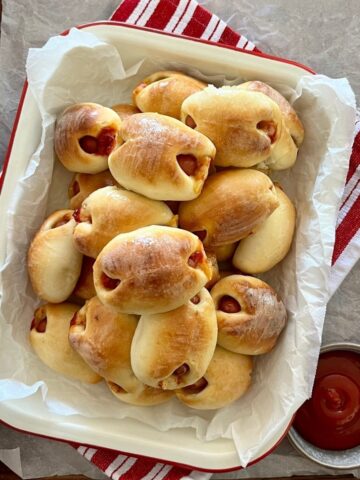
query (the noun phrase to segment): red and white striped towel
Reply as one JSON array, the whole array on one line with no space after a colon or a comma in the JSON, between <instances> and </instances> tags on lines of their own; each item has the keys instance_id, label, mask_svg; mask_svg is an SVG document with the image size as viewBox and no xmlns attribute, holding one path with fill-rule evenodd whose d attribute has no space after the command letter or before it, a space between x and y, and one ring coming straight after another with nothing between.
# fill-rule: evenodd
<instances>
[{"instance_id":1,"label":"red and white striped towel","mask_svg":"<svg viewBox=\"0 0 360 480\"><path fill-rule=\"evenodd\" d=\"M259 51L251 41L227 26L225 22L199 5L195 0L123 0L110 19L149 28L156 29L179 35L204 39L216 43L220 43L251 51ZM360 257L360 120L357 124L357 135L355 140L338 220L336 232L336 240L334 249L331 282L331 291L334 292ZM96 465L107 475L114 480L178 480L182 479L205 480L209 479L211 474L186 469L160 463L155 460L131 457L106 449L89 448L84 446L74 445L80 454Z\"/></svg>"}]
</instances>

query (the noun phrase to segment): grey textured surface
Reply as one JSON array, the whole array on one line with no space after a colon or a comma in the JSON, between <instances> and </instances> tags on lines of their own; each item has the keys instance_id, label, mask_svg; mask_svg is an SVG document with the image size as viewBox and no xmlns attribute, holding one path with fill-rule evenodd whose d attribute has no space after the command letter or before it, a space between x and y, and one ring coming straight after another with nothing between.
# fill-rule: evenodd
<instances>
[{"instance_id":1,"label":"grey textured surface","mask_svg":"<svg viewBox=\"0 0 360 480\"><path fill-rule=\"evenodd\" d=\"M360 6L358 0L306 0L298 1L278 0L270 2L266 0L210 0L200 2L224 19L235 29L243 33L261 49L275 55L288 57L310 66L317 71L333 77L348 77L359 100L360 97ZM48 37L77 24L108 18L117 5L119 0L83 0L79 2L72 0L3 0L3 13L0 49L0 160L3 161L25 74L24 66L28 48L42 46ZM21 458L22 471L17 471L25 478L38 476L80 473L101 479L106 477L68 445L41 439L19 433L0 426L0 458L13 466ZM329 303L323 338L325 342L337 341L339 325L349 341L360 341L357 319L360 303L360 267L358 263ZM272 455L245 471L218 475L214 478L267 477L271 476L327 474L336 472L319 466L299 456L285 439Z\"/></svg>"}]
</instances>

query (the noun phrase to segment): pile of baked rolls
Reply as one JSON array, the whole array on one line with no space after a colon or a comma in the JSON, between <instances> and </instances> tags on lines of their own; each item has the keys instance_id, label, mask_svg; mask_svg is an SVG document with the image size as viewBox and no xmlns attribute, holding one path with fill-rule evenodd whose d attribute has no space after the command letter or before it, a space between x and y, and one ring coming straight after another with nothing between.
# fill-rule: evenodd
<instances>
[{"instance_id":1,"label":"pile of baked rolls","mask_svg":"<svg viewBox=\"0 0 360 480\"><path fill-rule=\"evenodd\" d=\"M34 291L45 303L35 311L30 333L31 344L42 361L57 372L84 382L94 383L104 379L111 392L121 401L136 405L156 405L175 397L186 405L199 409L218 409L238 399L250 387L254 356L264 354L273 349L286 323L287 315L283 302L270 286L254 276L271 269L285 257L291 245L295 227L295 208L279 184L273 184L269 174L274 170L286 169L294 164L304 133L300 120L285 98L269 86L259 81L252 81L236 86L213 87L178 72L162 71L145 78L133 91L133 105L122 104L109 108L93 103L80 103L69 106L57 119L54 136L55 153L60 162L75 174L69 188L70 208L53 212L45 221L31 243L28 254L28 271Z\"/></svg>"}]
</instances>

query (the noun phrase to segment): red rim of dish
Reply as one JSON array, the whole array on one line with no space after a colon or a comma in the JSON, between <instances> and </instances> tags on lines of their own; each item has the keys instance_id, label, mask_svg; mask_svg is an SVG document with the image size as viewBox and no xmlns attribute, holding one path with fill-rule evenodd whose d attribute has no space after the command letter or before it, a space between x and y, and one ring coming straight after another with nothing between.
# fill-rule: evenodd
<instances>
[{"instance_id":1,"label":"red rim of dish","mask_svg":"<svg viewBox=\"0 0 360 480\"><path fill-rule=\"evenodd\" d=\"M206 44L219 48L223 48L247 54L264 58L283 63L286 63L300 68L308 73L315 74L313 70L306 66L294 61L258 52L254 52L223 44L216 43L206 40L193 38L191 37L178 35L154 29L127 24L122 22L106 21L99 21L80 25L75 28L82 29L94 26L103 25L114 26L144 31L149 31L158 34L175 37L182 40ZM241 465L224 469L208 469L153 457L149 457L137 454L112 449L105 447L93 445L82 442L80 444L85 446L99 449L103 448L114 451L118 453L133 457L153 460L191 470L197 470L207 472L228 472L242 469ZM28 87L28 82L25 80L20 99L10 138L0 179L0 193L4 182L18 125L22 110ZM50 436L21 429L10 424L0 419L1 423L17 431L48 439L60 441L69 444L73 444L80 445L78 442ZM273 452L285 437L290 429L294 419L294 415L282 435L274 445L265 453L248 464L250 466L260 461ZM70 30L66 30L61 35L67 35Z\"/></svg>"},{"instance_id":2,"label":"red rim of dish","mask_svg":"<svg viewBox=\"0 0 360 480\"><path fill-rule=\"evenodd\" d=\"M222 469L210 469L177 462L156 457L151 457L139 454L136 454L124 451L87 443L64 439L59 437L46 435L46 434L37 433L16 427L0 419L0 423L18 432L32 435L41 438L59 441L63 443L69 444L76 448L80 446L84 446L88 448L103 449L115 452L120 455L130 456L139 459L150 460L186 469L190 471L194 470L212 473L224 473L243 469L241 465ZM270 449L262 455L248 463L247 467L251 466L262 460L274 451L280 444L287 435L293 423L295 415L294 415L282 435Z\"/></svg>"}]
</instances>

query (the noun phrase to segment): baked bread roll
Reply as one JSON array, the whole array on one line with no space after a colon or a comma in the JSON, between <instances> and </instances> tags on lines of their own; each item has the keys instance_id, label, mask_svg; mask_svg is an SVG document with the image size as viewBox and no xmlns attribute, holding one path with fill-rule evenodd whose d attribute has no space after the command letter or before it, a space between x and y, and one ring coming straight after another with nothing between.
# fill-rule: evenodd
<instances>
[{"instance_id":1,"label":"baked bread roll","mask_svg":"<svg viewBox=\"0 0 360 480\"><path fill-rule=\"evenodd\" d=\"M181 120L188 125L210 138L216 147L215 165L222 166L250 167L264 161L270 156L272 146L278 138L281 132L282 116L279 108L274 101L262 93L246 91L237 87L224 86L218 89L212 85L190 97L183 102L181 112Z\"/></svg>"},{"instance_id":2,"label":"baked bread roll","mask_svg":"<svg viewBox=\"0 0 360 480\"><path fill-rule=\"evenodd\" d=\"M138 406L151 406L161 404L169 400L174 396L174 392L169 390L166 391L161 389L151 387L138 382L139 386L135 389L129 390L125 390L120 386L113 382L109 381L108 380L107 384L111 392L119 400L126 403Z\"/></svg>"},{"instance_id":3,"label":"baked bread roll","mask_svg":"<svg viewBox=\"0 0 360 480\"><path fill-rule=\"evenodd\" d=\"M38 356L48 367L57 372L74 379L89 383L95 383L101 380L100 376L94 372L72 348L69 343L68 334L71 320L79 307L70 303L64 303L60 304L47 304L40 307L35 311L30 332L30 342L35 352Z\"/></svg>"},{"instance_id":4,"label":"baked bread roll","mask_svg":"<svg viewBox=\"0 0 360 480\"><path fill-rule=\"evenodd\" d=\"M121 395L123 401L139 405L150 405L165 402L170 396L158 389L153 389L142 384L135 376L131 368L130 355L131 344L138 322L137 316L119 313L101 303L98 298L94 297L88 301L73 317L69 332L69 342L90 367L108 382L110 388ZM126 401L123 397L129 397Z\"/></svg>"},{"instance_id":5,"label":"baked bread roll","mask_svg":"<svg viewBox=\"0 0 360 480\"><path fill-rule=\"evenodd\" d=\"M43 300L53 303L60 303L66 300L70 295L74 289L80 275L82 262L82 254L77 250L73 241L73 231L76 223L72 216L73 210L60 210L51 214L42 225L31 243L28 253L27 263L28 271L32 286L36 294Z\"/></svg>"},{"instance_id":6,"label":"baked bread roll","mask_svg":"<svg viewBox=\"0 0 360 480\"><path fill-rule=\"evenodd\" d=\"M295 207L280 186L276 185L275 186L279 202L279 207L262 223L257 231L252 235L240 241L233 258L233 265L244 273L256 274L268 271L285 258L290 248L295 230L296 216Z\"/></svg>"},{"instance_id":7,"label":"baked bread roll","mask_svg":"<svg viewBox=\"0 0 360 480\"><path fill-rule=\"evenodd\" d=\"M112 176L109 170L105 171L97 174L83 174L79 173L75 174L69 186L68 193L70 201L70 208L74 210L81 207L82 202L94 191L107 186L111 186L115 185L120 187Z\"/></svg>"},{"instance_id":8,"label":"baked bread roll","mask_svg":"<svg viewBox=\"0 0 360 480\"><path fill-rule=\"evenodd\" d=\"M245 169L243 170L225 170L217 173L208 178L201 194L197 199L181 204L179 211L179 224L181 228L188 230L197 234L207 248L220 246L235 242L250 235L279 205L276 192L271 180L264 174L255 170Z\"/></svg>"},{"instance_id":9,"label":"baked bread roll","mask_svg":"<svg viewBox=\"0 0 360 480\"><path fill-rule=\"evenodd\" d=\"M236 249L237 245L236 241L235 243L226 244L221 246L215 247L215 251L216 257L218 262L223 262L231 259Z\"/></svg>"},{"instance_id":10,"label":"baked bread roll","mask_svg":"<svg viewBox=\"0 0 360 480\"><path fill-rule=\"evenodd\" d=\"M168 390L174 390L194 383L204 375L212 357L215 349L217 337L217 323L215 309L211 296L204 287L191 299L183 305L175 310L159 314L145 315L141 317L132 342L131 351L131 362L134 373L142 382L153 387Z\"/></svg>"},{"instance_id":11,"label":"baked bread roll","mask_svg":"<svg viewBox=\"0 0 360 480\"><path fill-rule=\"evenodd\" d=\"M238 86L249 91L255 91L263 93L276 102L280 109L286 126L297 148L301 147L304 137L304 129L302 123L299 118L294 109L284 97L279 92L268 85L260 81L249 81Z\"/></svg>"},{"instance_id":12,"label":"baked bread roll","mask_svg":"<svg viewBox=\"0 0 360 480\"><path fill-rule=\"evenodd\" d=\"M108 156L115 147L117 143L117 137L121 122L120 118L112 109L93 103L77 103L66 108L62 114L58 117L55 128L54 140L55 150L58 158L67 169L74 172L87 173L95 174L104 171L108 168Z\"/></svg>"},{"instance_id":13,"label":"baked bread roll","mask_svg":"<svg viewBox=\"0 0 360 480\"><path fill-rule=\"evenodd\" d=\"M124 314L117 312L110 307L103 305L96 296L86 302L84 306L73 316L69 332L69 341L74 350L81 356L88 365L102 377L119 384L124 388L129 388L137 384L137 380L131 369L130 358L130 352L131 344L138 322L138 318L133 315Z\"/></svg>"},{"instance_id":14,"label":"baked bread roll","mask_svg":"<svg viewBox=\"0 0 360 480\"><path fill-rule=\"evenodd\" d=\"M176 71L161 71L153 74L143 80L133 91L133 103L143 112L155 112L175 118L180 119L181 105L185 99L194 93L202 90L206 85L200 81Z\"/></svg>"},{"instance_id":15,"label":"baked bread roll","mask_svg":"<svg viewBox=\"0 0 360 480\"><path fill-rule=\"evenodd\" d=\"M151 198L159 200L189 200L197 197L200 193L208 173L210 163L215 154L215 148L209 139L175 119L154 113L144 113L125 118L120 131L120 135L124 143L109 156L109 168L115 179L124 187Z\"/></svg>"},{"instance_id":16,"label":"baked bread roll","mask_svg":"<svg viewBox=\"0 0 360 480\"><path fill-rule=\"evenodd\" d=\"M244 355L232 353L217 345L214 355L204 376L192 385L183 388L176 391L177 398L182 402L191 408L205 410L216 409L224 407L238 399L247 391L251 383L251 376L253 368L253 363L251 357Z\"/></svg>"},{"instance_id":17,"label":"baked bread roll","mask_svg":"<svg viewBox=\"0 0 360 480\"><path fill-rule=\"evenodd\" d=\"M84 201L80 209L76 210L74 214L74 219L78 222L75 227L73 236L75 244L79 251L88 256L96 258L105 245L113 238L119 234L135 230L141 227L155 224L177 226L177 218L165 203L149 199L133 192L125 191L114 186L112 187L105 187L94 192Z\"/></svg>"},{"instance_id":18,"label":"baked bread roll","mask_svg":"<svg viewBox=\"0 0 360 480\"><path fill-rule=\"evenodd\" d=\"M96 292L102 303L107 304L124 313L143 314L159 313L172 310L184 304L198 292L210 280L211 273L201 241L194 235L180 229L161 226L150 226L128 233L119 235L109 242L99 255L94 265L94 279Z\"/></svg>"},{"instance_id":19,"label":"baked bread roll","mask_svg":"<svg viewBox=\"0 0 360 480\"><path fill-rule=\"evenodd\" d=\"M118 104L111 107L112 109L113 110L117 113L121 120L123 120L128 117L135 114L140 113L140 111L136 106L129 104Z\"/></svg>"},{"instance_id":20,"label":"baked bread roll","mask_svg":"<svg viewBox=\"0 0 360 480\"><path fill-rule=\"evenodd\" d=\"M79 278L73 292L73 295L84 300L87 300L95 296L96 294L93 278L93 265L95 261L92 257L83 256L81 271Z\"/></svg>"},{"instance_id":21,"label":"baked bread roll","mask_svg":"<svg viewBox=\"0 0 360 480\"><path fill-rule=\"evenodd\" d=\"M296 161L297 149L284 123L280 109L276 102L263 93L246 90L237 86L225 86L218 89L211 86L187 98L182 105L181 119L187 125L191 126L208 137L216 147L215 165L225 167L231 166L247 168L260 164L264 166L269 164L270 168L279 170L289 167Z\"/></svg>"},{"instance_id":22,"label":"baked bread roll","mask_svg":"<svg viewBox=\"0 0 360 480\"><path fill-rule=\"evenodd\" d=\"M266 283L254 277L239 275L232 275L221 279L211 290L211 295L214 301L217 313L218 327L218 344L224 348L233 352L249 355L259 355L271 351L286 323L287 313L284 304L273 289Z\"/></svg>"}]
</instances>

